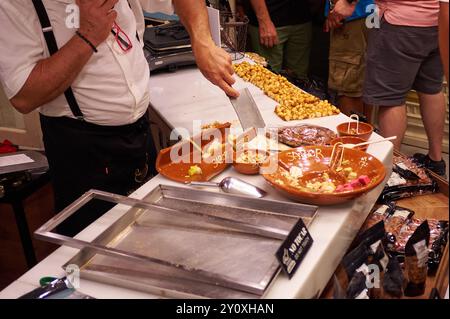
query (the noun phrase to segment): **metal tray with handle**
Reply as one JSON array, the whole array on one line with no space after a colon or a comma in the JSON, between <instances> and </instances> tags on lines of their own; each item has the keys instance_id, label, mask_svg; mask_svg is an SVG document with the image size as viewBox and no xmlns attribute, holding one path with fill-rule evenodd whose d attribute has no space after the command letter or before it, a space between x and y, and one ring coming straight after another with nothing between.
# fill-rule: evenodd
<instances>
[{"instance_id":1,"label":"metal tray with handle","mask_svg":"<svg viewBox=\"0 0 450 319\"><path fill-rule=\"evenodd\" d=\"M316 215L317 206L250 198L242 196L211 192L181 187L160 185L142 200L91 190L35 232L40 239L81 249L65 266L75 263L80 269L81 277L110 284L148 292L162 296L212 298L261 298L280 269L274 254L300 217L308 226ZM92 199L98 199L129 206L128 211L90 243L51 232L59 224Z\"/></svg>"}]
</instances>

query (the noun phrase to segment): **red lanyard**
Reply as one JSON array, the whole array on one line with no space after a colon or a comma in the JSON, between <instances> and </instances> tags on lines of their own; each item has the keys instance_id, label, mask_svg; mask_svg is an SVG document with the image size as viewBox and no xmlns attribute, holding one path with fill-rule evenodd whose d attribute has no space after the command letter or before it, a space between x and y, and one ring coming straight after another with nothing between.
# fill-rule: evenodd
<instances>
[{"instance_id":1,"label":"red lanyard","mask_svg":"<svg viewBox=\"0 0 450 319\"><path fill-rule=\"evenodd\" d=\"M114 22L112 28L111 32L115 37L115 39L121 49L125 52L127 52L132 49L133 45L132 46L132 42L128 36L120 27L116 22Z\"/></svg>"}]
</instances>

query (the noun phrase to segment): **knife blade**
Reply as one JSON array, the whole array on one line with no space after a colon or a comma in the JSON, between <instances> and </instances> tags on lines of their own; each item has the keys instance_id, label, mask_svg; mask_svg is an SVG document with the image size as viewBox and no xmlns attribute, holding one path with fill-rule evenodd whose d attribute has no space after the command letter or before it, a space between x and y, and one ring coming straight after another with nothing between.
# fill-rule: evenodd
<instances>
[{"instance_id":1,"label":"knife blade","mask_svg":"<svg viewBox=\"0 0 450 319\"><path fill-rule=\"evenodd\" d=\"M240 94L238 98L230 98L231 103L233 106L243 129L244 130L252 127L257 128L264 128L266 127L265 123L257 106L248 88L239 91Z\"/></svg>"}]
</instances>

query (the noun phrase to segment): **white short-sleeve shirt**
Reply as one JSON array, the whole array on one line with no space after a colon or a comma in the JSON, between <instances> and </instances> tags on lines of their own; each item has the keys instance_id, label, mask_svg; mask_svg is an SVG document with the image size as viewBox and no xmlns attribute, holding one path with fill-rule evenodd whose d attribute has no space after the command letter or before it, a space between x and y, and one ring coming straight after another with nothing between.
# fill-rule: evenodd
<instances>
[{"instance_id":1,"label":"white short-sleeve shirt","mask_svg":"<svg viewBox=\"0 0 450 319\"><path fill-rule=\"evenodd\" d=\"M126 53L121 50L113 35L109 36L107 40L98 46L98 53L94 53L73 83L72 87L80 108L88 122L104 125L122 125L132 123L138 119L146 112L149 102L149 68L143 52L143 33L145 27L142 10L139 0L125 0L119 0L115 7L118 14L117 23L124 31L132 42L133 48ZM41 60L50 56L34 6L30 0L0 0L0 19L1 23L0 42L2 46L0 53L0 80L9 99L15 96L23 86L34 67ZM69 14L73 12L74 0L43 0L52 25L59 49L74 36L76 29L70 23L68 28L65 20L70 20ZM40 113L49 116L63 116L74 117L63 94L52 101L40 107ZM135 35L137 31L139 35L140 43Z\"/></svg>"},{"instance_id":2,"label":"white short-sleeve shirt","mask_svg":"<svg viewBox=\"0 0 450 319\"><path fill-rule=\"evenodd\" d=\"M173 5L172 0L140 0L143 10L151 13L156 12L160 12L168 14L172 14L174 13L174 9Z\"/></svg>"}]
</instances>

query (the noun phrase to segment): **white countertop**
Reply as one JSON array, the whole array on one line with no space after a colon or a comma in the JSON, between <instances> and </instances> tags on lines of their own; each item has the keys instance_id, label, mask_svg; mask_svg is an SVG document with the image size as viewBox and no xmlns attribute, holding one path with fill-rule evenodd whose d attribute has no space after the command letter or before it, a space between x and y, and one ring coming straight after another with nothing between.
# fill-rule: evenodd
<instances>
[{"instance_id":1,"label":"white countertop","mask_svg":"<svg viewBox=\"0 0 450 319\"><path fill-rule=\"evenodd\" d=\"M318 296L325 287L350 244L373 206L383 187L384 183L352 202L336 206L320 207L317 216L309 227L314 243L291 281L282 273L276 278L265 296L269 298L310 298ZM229 100L221 90L211 84L194 67L171 73L163 73L152 76L150 92L152 106L170 126L186 128L191 131L193 120L201 120L205 124L216 121L229 121L235 124L238 120ZM69 247L61 247L9 286L0 292L0 298L16 298L38 286L40 278L46 276L63 277L65 273L61 267L79 251ZM267 125L271 126L290 125L298 123L307 123L320 125L334 130L337 124L348 121L347 117L341 114L333 116L302 121L283 122L274 112L276 102L267 97L257 88L236 77L237 81L235 85L237 89L249 87ZM157 296L146 293L108 285L88 280L81 279L79 291L97 298L158 298ZM103 216L79 234L77 238L88 240L93 239L122 215L125 211L123 207L117 206ZM368 152L382 161L387 168L387 177L391 173L393 147L390 142L369 145ZM133 193L131 197L142 199L159 184L181 186L158 175ZM288 200L275 193L261 176L238 176L270 192L268 199ZM219 180L226 176L235 176L239 175L230 168L214 179ZM373 134L371 139L381 139L379 135Z\"/></svg>"}]
</instances>

